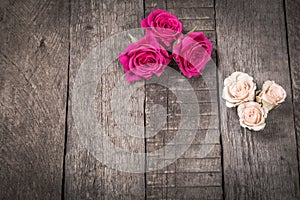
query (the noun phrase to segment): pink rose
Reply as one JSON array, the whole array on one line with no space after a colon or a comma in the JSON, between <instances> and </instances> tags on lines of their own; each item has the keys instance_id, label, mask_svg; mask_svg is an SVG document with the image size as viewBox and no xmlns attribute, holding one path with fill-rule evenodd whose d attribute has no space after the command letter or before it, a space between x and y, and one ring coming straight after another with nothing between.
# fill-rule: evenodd
<instances>
[{"instance_id":1,"label":"pink rose","mask_svg":"<svg viewBox=\"0 0 300 200\"><path fill-rule=\"evenodd\" d=\"M128 82L132 82L144 79L150 79L154 73L158 76L160 76L165 68L171 60L171 58L167 51L154 39L147 35L138 41L130 44L124 52L119 55L119 60L125 70L126 76Z\"/></svg>"},{"instance_id":2,"label":"pink rose","mask_svg":"<svg viewBox=\"0 0 300 200\"><path fill-rule=\"evenodd\" d=\"M238 72L233 73L228 77L224 80L224 86L222 96L222 98L226 100L226 106L229 107L235 107L246 101L254 101L255 97L256 85L257 84L253 82L253 77L252 77L245 73L236 71Z\"/></svg>"},{"instance_id":3,"label":"pink rose","mask_svg":"<svg viewBox=\"0 0 300 200\"><path fill-rule=\"evenodd\" d=\"M210 60L210 56L212 52L212 45L211 43L205 36L202 32L194 32L190 33L177 44L174 47L173 52L173 56L179 67L184 75L190 78L194 76L198 76L202 74L202 71L205 67L206 63Z\"/></svg>"},{"instance_id":4,"label":"pink rose","mask_svg":"<svg viewBox=\"0 0 300 200\"><path fill-rule=\"evenodd\" d=\"M261 106L259 103L255 102L246 102L239 105L237 111L238 109L238 115L240 118L240 125L251 130L257 131L261 130L266 126L266 122L265 122L267 117L268 111L266 108L261 107Z\"/></svg>"},{"instance_id":5,"label":"pink rose","mask_svg":"<svg viewBox=\"0 0 300 200\"><path fill-rule=\"evenodd\" d=\"M267 108L269 111L278 106L279 104L284 102L286 97L286 92L281 86L277 84L273 81L267 80L269 81L264 82L261 92L258 94L256 98L257 102L258 102L262 103L263 107Z\"/></svg>"},{"instance_id":6,"label":"pink rose","mask_svg":"<svg viewBox=\"0 0 300 200\"><path fill-rule=\"evenodd\" d=\"M173 15L168 12L163 10L158 9L152 11L147 18L141 20L141 26L147 30L147 34L152 34L167 50L171 50L172 44L172 43L182 35L182 24L175 15Z\"/></svg>"}]
</instances>

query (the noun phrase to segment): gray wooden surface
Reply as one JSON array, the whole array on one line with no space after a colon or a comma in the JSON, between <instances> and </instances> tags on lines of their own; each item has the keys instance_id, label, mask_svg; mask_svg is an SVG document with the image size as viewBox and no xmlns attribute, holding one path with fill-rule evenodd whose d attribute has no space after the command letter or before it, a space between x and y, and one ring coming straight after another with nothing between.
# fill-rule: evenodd
<instances>
[{"instance_id":1,"label":"gray wooden surface","mask_svg":"<svg viewBox=\"0 0 300 200\"><path fill-rule=\"evenodd\" d=\"M222 180L221 157L221 150L218 125L218 107L216 102L217 98L217 87L216 66L212 65L206 74L206 79L200 78L193 78L189 81L198 95L198 99L201 118L200 116L202 130L198 130L193 143L185 153L175 162L169 166L162 169L149 172L146 177L147 199L192 199L196 198L201 199L222 199ZM168 119L165 128L158 133L154 138L151 137L147 139L146 147L149 152L167 145L172 145L176 146L189 144L170 144L170 139L176 134L182 134L178 131L180 124L180 119L182 115L179 104L176 99L176 92L185 94L184 88L174 86L168 89L158 85L150 84L146 86L146 116L149 108L156 104L159 104L167 108ZM214 44L216 40L215 33L214 3L213 0L208 0L199 2L195 1L191 1L187 4L183 4L178 1L158 1L156 2L149 0L145 1L146 15L154 9L161 8L175 14L183 22L185 31L187 31L197 26L197 30L205 33ZM207 147L210 152L206 157L202 158L199 152ZM213 139L209 141L206 140L206 134L211 134ZM206 119L212 118L216 119L208 125ZM188 133L192 130L186 130L182 133ZM215 51L212 58L215 60ZM169 77L169 79L173 79L177 77ZM174 80L165 80L171 82ZM161 162L165 161L164 157Z\"/></svg>"},{"instance_id":2,"label":"gray wooden surface","mask_svg":"<svg viewBox=\"0 0 300 200\"><path fill-rule=\"evenodd\" d=\"M298 169L300 169L300 162L299 158L300 148L299 143L300 145L300 111L299 107L300 103L300 56L299 58L300 51L299 47L300 43L300 16L299 12L300 8L300 2L296 0L292 1L288 0L285 3L286 15L286 19L288 42L289 64L291 73L292 87L293 98L294 110L294 121L295 125L296 137L298 149Z\"/></svg>"},{"instance_id":3,"label":"gray wooden surface","mask_svg":"<svg viewBox=\"0 0 300 200\"><path fill-rule=\"evenodd\" d=\"M63 171L63 165L66 107L66 102L68 70L69 20L68 2L47 0L41 1L9 1L5 0L0 2L0 86L0 199L61 199L61 183Z\"/></svg>"},{"instance_id":4,"label":"gray wooden surface","mask_svg":"<svg viewBox=\"0 0 300 200\"><path fill-rule=\"evenodd\" d=\"M2 0L0 4L0 177L0 199L229 199L300 199L299 183L300 123L300 69L299 49L300 41L300 2L296 0L186 0L69 0L42 0L38 1L22 0ZM204 78L200 77L189 80L198 99L201 129L197 131L195 138L186 152L172 164L161 169L143 173L130 173L117 171L102 163L89 151L83 146L72 115L73 86L80 66L90 51L105 39L122 31L140 27L140 20L155 8L165 9L178 16L187 31L194 28L205 33L214 45L212 59ZM180 87L168 88L146 82L130 101L128 107L133 110L131 118L134 122L143 126L151 124L150 109L155 104L161 104L167 111L167 123L155 136L149 137L145 140L124 135L118 128L112 118L111 91L117 84L123 73L117 61L114 61L99 80L96 91L95 104L98 121L105 129L114 144L133 152L150 153L167 145L175 147L188 145L184 143L170 143L176 134L182 117L179 103L174 92L185 93L185 89ZM258 132L253 132L240 128L235 110L226 108L220 96L224 78L236 70L241 70L253 76L260 86L267 78L276 81L286 89L288 96L286 102L269 116L265 130ZM152 166L146 165L151 157L147 157L142 164L149 170ZM203 157L201 152L205 148L210 148L207 156ZM142 134L150 134L149 128L145 128ZM161 162L167 162L169 158L161 157ZM189 134L190 130L186 130L182 133ZM165 81L172 80L172 76ZM212 137L206 138L209 133Z\"/></svg>"},{"instance_id":5,"label":"gray wooden surface","mask_svg":"<svg viewBox=\"0 0 300 200\"><path fill-rule=\"evenodd\" d=\"M117 171L100 163L92 154L83 147L75 127L71 113L68 117L68 130L66 160L65 192L64 195L65 199L140 199L144 198L144 174L131 174ZM107 37L118 32L139 26L139 19L143 18L144 14L143 9L143 2L139 0L129 1L113 1L109 0L101 1L91 1L81 0L79 1L71 1L71 5L70 50L70 85L74 85L74 79L78 69L90 50ZM111 109L110 104L111 90L123 73L116 60L102 76L100 82L98 83L96 101L99 102L96 106L97 118L105 130L109 130L109 134L114 141L114 145L128 145L131 151L138 150L144 150L144 141L129 140L133 144L128 144L128 140L120 135L111 118ZM72 101L72 88L70 91L70 101ZM119 135L121 138L114 138L114 135ZM138 100L144 101L143 97Z\"/></svg>"},{"instance_id":6,"label":"gray wooden surface","mask_svg":"<svg viewBox=\"0 0 300 200\"><path fill-rule=\"evenodd\" d=\"M230 199L299 199L299 176L297 156L297 149L295 136L293 106L292 102L291 87L288 53L286 36L284 7L282 1L270 1L266 0L250 1L240 1L229 0L225 1L217 1L216 7L218 24L217 25L219 62L219 84L221 89L224 78L236 70L243 71L253 76L260 87L266 79L273 80L284 87L287 92L287 97L286 102L273 113L270 114L267 120L267 125L264 130L257 133L249 131L240 127L238 121L236 111L225 108L225 104L222 100L220 104L221 116L221 127L223 146L223 160L224 184L225 198Z\"/></svg>"}]
</instances>

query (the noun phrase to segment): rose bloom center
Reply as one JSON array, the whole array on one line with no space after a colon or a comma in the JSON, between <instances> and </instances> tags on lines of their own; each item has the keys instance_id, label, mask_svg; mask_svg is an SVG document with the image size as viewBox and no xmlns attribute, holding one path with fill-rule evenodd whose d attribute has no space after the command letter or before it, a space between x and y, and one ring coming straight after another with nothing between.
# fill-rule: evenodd
<instances>
[{"instance_id":1,"label":"rose bloom center","mask_svg":"<svg viewBox=\"0 0 300 200\"><path fill-rule=\"evenodd\" d=\"M261 120L261 112L256 108L246 108L244 112L244 118L245 122L252 124L256 124L260 122Z\"/></svg>"},{"instance_id":2,"label":"rose bloom center","mask_svg":"<svg viewBox=\"0 0 300 200\"><path fill-rule=\"evenodd\" d=\"M230 87L229 86L230 94L233 96L238 99L242 99L248 96L249 90L249 86L248 84L244 82L239 81L237 82L232 83Z\"/></svg>"},{"instance_id":3,"label":"rose bloom center","mask_svg":"<svg viewBox=\"0 0 300 200\"><path fill-rule=\"evenodd\" d=\"M281 100L283 97L283 95L280 89L276 87L272 86L271 86L268 91L267 93L269 97L270 97L277 102Z\"/></svg>"}]
</instances>

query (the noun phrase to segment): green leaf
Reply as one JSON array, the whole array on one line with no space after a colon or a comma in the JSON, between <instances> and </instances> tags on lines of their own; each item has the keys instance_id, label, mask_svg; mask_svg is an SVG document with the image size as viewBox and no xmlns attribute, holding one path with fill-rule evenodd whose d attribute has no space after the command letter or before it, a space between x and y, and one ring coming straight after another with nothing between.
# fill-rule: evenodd
<instances>
[{"instance_id":1,"label":"green leaf","mask_svg":"<svg viewBox=\"0 0 300 200\"><path fill-rule=\"evenodd\" d=\"M276 109L281 105L279 103L278 105L269 110L269 113L272 111Z\"/></svg>"},{"instance_id":2,"label":"green leaf","mask_svg":"<svg viewBox=\"0 0 300 200\"><path fill-rule=\"evenodd\" d=\"M256 91L256 95L257 95L263 90L260 89Z\"/></svg>"},{"instance_id":3,"label":"green leaf","mask_svg":"<svg viewBox=\"0 0 300 200\"><path fill-rule=\"evenodd\" d=\"M179 44L180 42L178 39L174 41L173 45Z\"/></svg>"},{"instance_id":4,"label":"green leaf","mask_svg":"<svg viewBox=\"0 0 300 200\"><path fill-rule=\"evenodd\" d=\"M129 33L130 34L128 34L132 42L134 43L138 41L138 39L133 36Z\"/></svg>"},{"instance_id":5,"label":"green leaf","mask_svg":"<svg viewBox=\"0 0 300 200\"><path fill-rule=\"evenodd\" d=\"M195 32L195 31L197 28L197 26L195 26L192 30L188 31L185 35L188 35L190 33Z\"/></svg>"},{"instance_id":6,"label":"green leaf","mask_svg":"<svg viewBox=\"0 0 300 200\"><path fill-rule=\"evenodd\" d=\"M180 41L179 40L175 40L172 45L172 49L173 49L175 45L180 43Z\"/></svg>"}]
</instances>

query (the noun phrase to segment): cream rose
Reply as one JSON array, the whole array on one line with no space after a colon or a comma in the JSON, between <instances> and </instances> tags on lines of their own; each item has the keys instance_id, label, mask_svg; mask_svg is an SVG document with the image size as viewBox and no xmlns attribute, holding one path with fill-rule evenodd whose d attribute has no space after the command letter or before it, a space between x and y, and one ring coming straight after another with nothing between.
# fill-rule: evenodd
<instances>
[{"instance_id":1,"label":"cream rose","mask_svg":"<svg viewBox=\"0 0 300 200\"><path fill-rule=\"evenodd\" d=\"M273 81L269 81L269 80L265 82L262 87L262 91L257 95L256 100L258 102L262 103L263 107L268 109L269 110L270 110L277 106L281 103L285 101L286 96L286 92L281 86L277 84Z\"/></svg>"},{"instance_id":2,"label":"cream rose","mask_svg":"<svg viewBox=\"0 0 300 200\"><path fill-rule=\"evenodd\" d=\"M239 119L241 127L245 127L251 130L257 131L262 130L265 126L266 125L265 121L267 117L268 110L267 109L262 107L259 103L255 102L246 102L239 105L237 111L238 109L238 113L240 120Z\"/></svg>"},{"instance_id":3,"label":"cream rose","mask_svg":"<svg viewBox=\"0 0 300 200\"><path fill-rule=\"evenodd\" d=\"M226 100L226 106L229 107L235 107L242 103L243 102L248 101L252 101L255 99L255 95L256 85L253 81L252 77L245 73L239 72L234 72L228 77L224 80L224 87L223 91L222 98Z\"/></svg>"}]
</instances>

